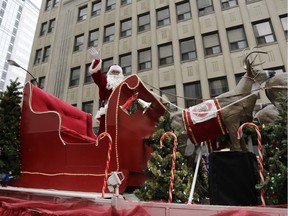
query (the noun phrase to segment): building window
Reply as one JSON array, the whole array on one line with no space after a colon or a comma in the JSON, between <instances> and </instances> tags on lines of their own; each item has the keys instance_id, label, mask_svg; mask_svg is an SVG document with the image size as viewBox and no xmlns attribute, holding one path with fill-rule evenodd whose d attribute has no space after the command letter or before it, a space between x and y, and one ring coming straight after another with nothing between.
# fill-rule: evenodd
<instances>
[{"instance_id":1,"label":"building window","mask_svg":"<svg viewBox=\"0 0 288 216\"><path fill-rule=\"evenodd\" d=\"M102 73L106 74L108 71L110 67L113 63L113 58L108 58L110 59L106 59L102 61Z\"/></svg>"},{"instance_id":2,"label":"building window","mask_svg":"<svg viewBox=\"0 0 288 216\"><path fill-rule=\"evenodd\" d=\"M178 21L189 19L191 18L191 14L190 5L189 1L185 1L185 2L177 4L176 3L176 7L177 17Z\"/></svg>"},{"instance_id":3,"label":"building window","mask_svg":"<svg viewBox=\"0 0 288 216\"><path fill-rule=\"evenodd\" d=\"M170 24L170 19L169 8L165 8L163 9L157 10L157 26L159 27L161 26Z\"/></svg>"},{"instance_id":4,"label":"building window","mask_svg":"<svg viewBox=\"0 0 288 216\"><path fill-rule=\"evenodd\" d=\"M81 21L86 20L87 16L87 5L84 6L79 8L78 17L78 21Z\"/></svg>"},{"instance_id":5,"label":"building window","mask_svg":"<svg viewBox=\"0 0 288 216\"><path fill-rule=\"evenodd\" d=\"M91 46L96 47L98 44L99 34L99 30L97 29L98 30L93 30L89 32L89 34L88 47L93 47Z\"/></svg>"},{"instance_id":6,"label":"building window","mask_svg":"<svg viewBox=\"0 0 288 216\"><path fill-rule=\"evenodd\" d=\"M266 21L264 22L253 24L254 36L255 34L256 40L258 45L263 44L274 42L276 41L271 25L269 21Z\"/></svg>"},{"instance_id":7,"label":"building window","mask_svg":"<svg viewBox=\"0 0 288 216\"><path fill-rule=\"evenodd\" d=\"M114 30L115 32L114 28L115 29L114 25L109 25L111 26L106 26L104 30L104 42L106 42L113 41L114 39Z\"/></svg>"},{"instance_id":8,"label":"building window","mask_svg":"<svg viewBox=\"0 0 288 216\"><path fill-rule=\"evenodd\" d=\"M237 6L238 5L237 0L220 0L221 2L222 9L226 9Z\"/></svg>"},{"instance_id":9,"label":"building window","mask_svg":"<svg viewBox=\"0 0 288 216\"><path fill-rule=\"evenodd\" d=\"M51 8L52 4L52 0L46 0L45 11L49 10Z\"/></svg>"},{"instance_id":10,"label":"building window","mask_svg":"<svg viewBox=\"0 0 288 216\"><path fill-rule=\"evenodd\" d=\"M150 30L150 14L142 14L144 15L139 15L138 18L138 32L146 31Z\"/></svg>"},{"instance_id":11,"label":"building window","mask_svg":"<svg viewBox=\"0 0 288 216\"><path fill-rule=\"evenodd\" d=\"M106 11L112 10L115 9L116 5L116 0L106 0Z\"/></svg>"},{"instance_id":12,"label":"building window","mask_svg":"<svg viewBox=\"0 0 288 216\"><path fill-rule=\"evenodd\" d=\"M132 72L132 68L131 64L132 58L131 53L128 54L120 56L120 64L122 68L123 72L124 75L127 76L125 75L130 75Z\"/></svg>"},{"instance_id":13,"label":"building window","mask_svg":"<svg viewBox=\"0 0 288 216\"><path fill-rule=\"evenodd\" d=\"M45 76L41 77L39 77L38 87L42 89L44 89L45 81Z\"/></svg>"},{"instance_id":14,"label":"building window","mask_svg":"<svg viewBox=\"0 0 288 216\"><path fill-rule=\"evenodd\" d=\"M171 86L171 87L160 88L161 96L164 97L166 96L172 105L168 105L168 107L167 107L169 111L174 112L172 111L177 111L177 103L176 90L175 86ZM174 105L176 106L173 106Z\"/></svg>"},{"instance_id":15,"label":"building window","mask_svg":"<svg viewBox=\"0 0 288 216\"><path fill-rule=\"evenodd\" d=\"M92 77L89 71L90 65L92 64L88 63L90 64L86 64L85 69L85 73L84 82L85 84L92 83Z\"/></svg>"},{"instance_id":16,"label":"building window","mask_svg":"<svg viewBox=\"0 0 288 216\"><path fill-rule=\"evenodd\" d=\"M47 27L47 22L45 22L41 24L40 35L41 36L43 36L45 34Z\"/></svg>"},{"instance_id":17,"label":"building window","mask_svg":"<svg viewBox=\"0 0 288 216\"><path fill-rule=\"evenodd\" d=\"M87 113L91 113L89 114L93 115L93 101L89 101L87 102L83 102L82 105L82 111L86 112Z\"/></svg>"},{"instance_id":18,"label":"building window","mask_svg":"<svg viewBox=\"0 0 288 216\"><path fill-rule=\"evenodd\" d=\"M202 94L200 81L198 81L196 82L184 84L184 90L185 104L185 108L191 107L198 104L202 102Z\"/></svg>"},{"instance_id":19,"label":"building window","mask_svg":"<svg viewBox=\"0 0 288 216\"><path fill-rule=\"evenodd\" d=\"M133 3L132 2L132 0L121 0L121 5L125 5Z\"/></svg>"},{"instance_id":20,"label":"building window","mask_svg":"<svg viewBox=\"0 0 288 216\"><path fill-rule=\"evenodd\" d=\"M36 53L34 61L34 65L36 65L40 64L41 61L42 49L38 49L37 51L36 49Z\"/></svg>"},{"instance_id":21,"label":"building window","mask_svg":"<svg viewBox=\"0 0 288 216\"><path fill-rule=\"evenodd\" d=\"M240 74L235 74L235 78L236 84L237 85L242 78L245 74L246 73L238 73Z\"/></svg>"},{"instance_id":22,"label":"building window","mask_svg":"<svg viewBox=\"0 0 288 216\"><path fill-rule=\"evenodd\" d=\"M59 3L59 0L54 0L53 3L52 7L54 7L52 8L58 7Z\"/></svg>"},{"instance_id":23,"label":"building window","mask_svg":"<svg viewBox=\"0 0 288 216\"><path fill-rule=\"evenodd\" d=\"M238 27L233 29L227 30L228 37L230 49L231 51L234 50L243 49L247 47L249 47L248 46L244 29L243 27Z\"/></svg>"},{"instance_id":24,"label":"building window","mask_svg":"<svg viewBox=\"0 0 288 216\"><path fill-rule=\"evenodd\" d=\"M221 48L218 33L213 33L215 34L211 34L204 36L203 35L203 40L204 44L205 54L206 56L216 54L221 53Z\"/></svg>"},{"instance_id":25,"label":"building window","mask_svg":"<svg viewBox=\"0 0 288 216\"><path fill-rule=\"evenodd\" d=\"M162 45L158 47L159 59L159 64L160 66L168 64L172 64L173 62L173 53L172 44L167 44L169 45Z\"/></svg>"},{"instance_id":26,"label":"building window","mask_svg":"<svg viewBox=\"0 0 288 216\"><path fill-rule=\"evenodd\" d=\"M72 51L81 51L83 50L84 42L84 34L80 34L82 35L75 36L74 46L74 50Z\"/></svg>"},{"instance_id":27,"label":"building window","mask_svg":"<svg viewBox=\"0 0 288 216\"><path fill-rule=\"evenodd\" d=\"M210 95L211 97L215 97L223 93L228 91L229 90L227 81L226 77L222 77L218 78L209 80L209 85Z\"/></svg>"},{"instance_id":28,"label":"building window","mask_svg":"<svg viewBox=\"0 0 288 216\"><path fill-rule=\"evenodd\" d=\"M181 58L182 61L194 59L198 58L197 57L196 52L195 41L193 37L192 39L188 39L181 41L180 42Z\"/></svg>"},{"instance_id":29,"label":"building window","mask_svg":"<svg viewBox=\"0 0 288 216\"><path fill-rule=\"evenodd\" d=\"M214 11L213 4L212 5L212 0L197 0L198 10L199 16L201 16L206 15Z\"/></svg>"},{"instance_id":30,"label":"building window","mask_svg":"<svg viewBox=\"0 0 288 216\"><path fill-rule=\"evenodd\" d=\"M49 22L48 33L49 33L53 32L55 27L56 19L51 19Z\"/></svg>"},{"instance_id":31,"label":"building window","mask_svg":"<svg viewBox=\"0 0 288 216\"><path fill-rule=\"evenodd\" d=\"M96 1L92 3L92 7L91 16L95 16L100 15L101 9L101 1L99 0L100 1Z\"/></svg>"},{"instance_id":32,"label":"building window","mask_svg":"<svg viewBox=\"0 0 288 216\"><path fill-rule=\"evenodd\" d=\"M246 2L247 4L259 1L261 0L246 0Z\"/></svg>"},{"instance_id":33,"label":"building window","mask_svg":"<svg viewBox=\"0 0 288 216\"><path fill-rule=\"evenodd\" d=\"M129 20L121 21L121 25L120 23L121 26L120 35L122 37L131 36L132 32L132 23L131 19L127 19Z\"/></svg>"},{"instance_id":34,"label":"building window","mask_svg":"<svg viewBox=\"0 0 288 216\"><path fill-rule=\"evenodd\" d=\"M42 62L48 62L49 56L50 56L51 46L48 46L44 48L43 59L42 57Z\"/></svg>"},{"instance_id":35,"label":"building window","mask_svg":"<svg viewBox=\"0 0 288 216\"><path fill-rule=\"evenodd\" d=\"M76 68L72 68L70 74L69 87L74 87L79 85L80 73L80 67L74 67Z\"/></svg>"},{"instance_id":36,"label":"building window","mask_svg":"<svg viewBox=\"0 0 288 216\"><path fill-rule=\"evenodd\" d=\"M150 49L146 50L143 50L138 52L138 70L152 69L150 68L152 68L152 64L151 51Z\"/></svg>"},{"instance_id":37,"label":"building window","mask_svg":"<svg viewBox=\"0 0 288 216\"><path fill-rule=\"evenodd\" d=\"M286 39L287 41L288 39L288 31L287 30L288 26L287 17L287 13L285 16L281 17L280 18L281 22L284 32Z\"/></svg>"}]
</instances>

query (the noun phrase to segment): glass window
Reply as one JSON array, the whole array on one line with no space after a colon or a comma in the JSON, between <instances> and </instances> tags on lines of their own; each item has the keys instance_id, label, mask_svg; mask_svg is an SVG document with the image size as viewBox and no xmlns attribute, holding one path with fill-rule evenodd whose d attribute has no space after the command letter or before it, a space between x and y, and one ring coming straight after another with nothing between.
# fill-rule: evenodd
<instances>
[{"instance_id":1,"label":"glass window","mask_svg":"<svg viewBox=\"0 0 288 216\"><path fill-rule=\"evenodd\" d=\"M175 86L169 86L171 87L160 88L161 94L161 96L166 96L170 102L171 103L175 105L175 106L171 105L169 106L168 104L168 110L172 112L175 111L177 111L177 107L174 107L178 105L177 104L176 90Z\"/></svg>"},{"instance_id":2,"label":"glass window","mask_svg":"<svg viewBox=\"0 0 288 216\"><path fill-rule=\"evenodd\" d=\"M108 71L110 67L113 63L113 58L109 58L109 59L102 60L102 73L106 74Z\"/></svg>"},{"instance_id":3,"label":"glass window","mask_svg":"<svg viewBox=\"0 0 288 216\"><path fill-rule=\"evenodd\" d=\"M89 72L89 68L91 64L91 63L87 64L86 63L85 69L85 73L84 82L85 84L92 83L92 77L90 73Z\"/></svg>"},{"instance_id":4,"label":"glass window","mask_svg":"<svg viewBox=\"0 0 288 216\"><path fill-rule=\"evenodd\" d=\"M100 1L95 1L92 3L92 7L91 16L95 16L100 15L101 9L101 1L99 0Z\"/></svg>"},{"instance_id":5,"label":"glass window","mask_svg":"<svg viewBox=\"0 0 288 216\"><path fill-rule=\"evenodd\" d=\"M138 70L140 70L151 69L152 67L151 49L147 49L149 50L143 50L138 52Z\"/></svg>"},{"instance_id":6,"label":"glass window","mask_svg":"<svg viewBox=\"0 0 288 216\"><path fill-rule=\"evenodd\" d=\"M49 22L48 33L53 32L55 28L56 19L51 19Z\"/></svg>"},{"instance_id":7,"label":"glass window","mask_svg":"<svg viewBox=\"0 0 288 216\"><path fill-rule=\"evenodd\" d=\"M249 47L248 46L244 29L243 27L238 27L233 29L227 30L228 38L231 52L233 50L243 49L247 47Z\"/></svg>"},{"instance_id":8,"label":"glass window","mask_svg":"<svg viewBox=\"0 0 288 216\"><path fill-rule=\"evenodd\" d=\"M288 29L287 15L283 16L285 17L280 17L281 22L285 35L287 41L288 39L288 34L287 27Z\"/></svg>"},{"instance_id":9,"label":"glass window","mask_svg":"<svg viewBox=\"0 0 288 216\"><path fill-rule=\"evenodd\" d=\"M120 35L122 37L131 36L132 34L132 23L131 19L127 19L129 20L121 21L121 28L120 32L121 30Z\"/></svg>"},{"instance_id":10,"label":"glass window","mask_svg":"<svg viewBox=\"0 0 288 216\"><path fill-rule=\"evenodd\" d=\"M221 78L217 77L219 78L209 80L209 85L210 95L211 97L215 97L223 93L228 91L229 90L227 81L226 77L219 77Z\"/></svg>"},{"instance_id":11,"label":"glass window","mask_svg":"<svg viewBox=\"0 0 288 216\"><path fill-rule=\"evenodd\" d=\"M40 35L41 36L43 36L45 34L47 27L48 23L47 25L47 22L45 22L41 24Z\"/></svg>"},{"instance_id":12,"label":"glass window","mask_svg":"<svg viewBox=\"0 0 288 216\"><path fill-rule=\"evenodd\" d=\"M200 81L196 81L198 82L195 82L184 84L184 90L185 104L185 108L191 107L198 104L202 102L202 94Z\"/></svg>"},{"instance_id":13,"label":"glass window","mask_svg":"<svg viewBox=\"0 0 288 216\"><path fill-rule=\"evenodd\" d=\"M227 9L238 5L238 4L237 0L220 0L221 2L222 9Z\"/></svg>"},{"instance_id":14,"label":"glass window","mask_svg":"<svg viewBox=\"0 0 288 216\"><path fill-rule=\"evenodd\" d=\"M98 44L99 34L99 30L97 29L98 30L93 30L89 32L88 47L93 47L91 46L96 47Z\"/></svg>"},{"instance_id":15,"label":"glass window","mask_svg":"<svg viewBox=\"0 0 288 216\"><path fill-rule=\"evenodd\" d=\"M192 39L185 39L187 40L180 41L181 60L183 61L187 60L196 59L197 57L196 51L195 42L194 38L190 38Z\"/></svg>"},{"instance_id":16,"label":"glass window","mask_svg":"<svg viewBox=\"0 0 288 216\"><path fill-rule=\"evenodd\" d=\"M54 8L58 6L59 4L59 0L53 0L53 3L52 7Z\"/></svg>"},{"instance_id":17,"label":"glass window","mask_svg":"<svg viewBox=\"0 0 288 216\"><path fill-rule=\"evenodd\" d=\"M52 4L52 0L46 0L45 11L49 10L51 8Z\"/></svg>"},{"instance_id":18,"label":"glass window","mask_svg":"<svg viewBox=\"0 0 288 216\"><path fill-rule=\"evenodd\" d=\"M51 46L48 46L44 48L44 50L42 62L48 62L49 56L50 56Z\"/></svg>"},{"instance_id":19,"label":"glass window","mask_svg":"<svg viewBox=\"0 0 288 216\"><path fill-rule=\"evenodd\" d=\"M173 55L172 44L167 44L169 45L163 45L158 47L159 59L159 63L160 67L162 65L170 64L174 62L173 59Z\"/></svg>"},{"instance_id":20,"label":"glass window","mask_svg":"<svg viewBox=\"0 0 288 216\"><path fill-rule=\"evenodd\" d=\"M132 0L121 0L121 5L125 5L133 3L132 2Z\"/></svg>"},{"instance_id":21,"label":"glass window","mask_svg":"<svg viewBox=\"0 0 288 216\"><path fill-rule=\"evenodd\" d=\"M170 19L169 8L163 8L165 9L161 9L157 11L157 25L158 27L161 26L170 24Z\"/></svg>"},{"instance_id":22,"label":"glass window","mask_svg":"<svg viewBox=\"0 0 288 216\"><path fill-rule=\"evenodd\" d=\"M236 84L237 85L242 78L245 74L246 73L238 73L240 74L235 74L235 78Z\"/></svg>"},{"instance_id":23,"label":"glass window","mask_svg":"<svg viewBox=\"0 0 288 216\"><path fill-rule=\"evenodd\" d=\"M79 85L80 73L80 67L74 67L76 68L72 68L70 74L69 87L74 87Z\"/></svg>"},{"instance_id":24,"label":"glass window","mask_svg":"<svg viewBox=\"0 0 288 216\"><path fill-rule=\"evenodd\" d=\"M114 39L114 33L115 29L114 25L109 25L111 26L106 26L104 30L104 42L106 42L113 41Z\"/></svg>"},{"instance_id":25,"label":"glass window","mask_svg":"<svg viewBox=\"0 0 288 216\"><path fill-rule=\"evenodd\" d=\"M204 44L205 54L206 56L216 54L221 53L221 48L218 33L213 33L215 34L211 34L204 36L203 35L203 40Z\"/></svg>"},{"instance_id":26,"label":"glass window","mask_svg":"<svg viewBox=\"0 0 288 216\"><path fill-rule=\"evenodd\" d=\"M120 56L120 66L122 67L123 73L125 76L128 75L132 74L132 62L131 64L132 58L131 53L130 53L128 54L127 54Z\"/></svg>"},{"instance_id":27,"label":"glass window","mask_svg":"<svg viewBox=\"0 0 288 216\"><path fill-rule=\"evenodd\" d=\"M40 64L41 61L42 49L40 49L36 50L36 52L34 61L34 65L36 65Z\"/></svg>"},{"instance_id":28,"label":"glass window","mask_svg":"<svg viewBox=\"0 0 288 216\"><path fill-rule=\"evenodd\" d=\"M202 16L210 13L214 11L213 4L212 5L212 0L197 0L198 10L199 16Z\"/></svg>"},{"instance_id":29,"label":"glass window","mask_svg":"<svg viewBox=\"0 0 288 216\"><path fill-rule=\"evenodd\" d=\"M108 11L114 9L115 9L116 5L116 0L106 0L106 11Z\"/></svg>"},{"instance_id":30,"label":"glass window","mask_svg":"<svg viewBox=\"0 0 288 216\"><path fill-rule=\"evenodd\" d=\"M74 50L72 51L82 51L84 46L84 34L80 34L82 35L75 36L74 46Z\"/></svg>"},{"instance_id":31,"label":"glass window","mask_svg":"<svg viewBox=\"0 0 288 216\"><path fill-rule=\"evenodd\" d=\"M255 34L256 40L258 45L263 44L274 42L276 41L271 25L269 21L266 21L264 22L253 24L254 36Z\"/></svg>"},{"instance_id":32,"label":"glass window","mask_svg":"<svg viewBox=\"0 0 288 216\"><path fill-rule=\"evenodd\" d=\"M89 101L87 102L83 102L82 105L82 111L86 112L87 113L91 113L89 114L93 115L93 101Z\"/></svg>"},{"instance_id":33,"label":"glass window","mask_svg":"<svg viewBox=\"0 0 288 216\"><path fill-rule=\"evenodd\" d=\"M44 89L45 81L45 76L41 77L39 77L38 87L42 89Z\"/></svg>"},{"instance_id":34,"label":"glass window","mask_svg":"<svg viewBox=\"0 0 288 216\"><path fill-rule=\"evenodd\" d=\"M87 16L87 6L87 5L80 8L79 9L78 17L78 21L81 21L86 20Z\"/></svg>"},{"instance_id":35,"label":"glass window","mask_svg":"<svg viewBox=\"0 0 288 216\"><path fill-rule=\"evenodd\" d=\"M189 1L185 1L185 2L177 4L176 3L176 7L177 17L178 21L183 20L189 19L191 18L191 14L190 5Z\"/></svg>"},{"instance_id":36,"label":"glass window","mask_svg":"<svg viewBox=\"0 0 288 216\"><path fill-rule=\"evenodd\" d=\"M150 30L150 14L142 14L144 15L139 15L138 18L138 32L146 31Z\"/></svg>"}]
</instances>

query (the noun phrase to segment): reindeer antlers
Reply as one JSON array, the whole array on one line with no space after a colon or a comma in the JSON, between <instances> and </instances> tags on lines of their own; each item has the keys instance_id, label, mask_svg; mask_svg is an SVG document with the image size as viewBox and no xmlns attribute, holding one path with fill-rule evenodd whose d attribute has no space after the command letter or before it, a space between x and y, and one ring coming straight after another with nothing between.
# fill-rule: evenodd
<instances>
[{"instance_id":1,"label":"reindeer antlers","mask_svg":"<svg viewBox=\"0 0 288 216\"><path fill-rule=\"evenodd\" d=\"M251 67L253 67L264 64L266 62L264 61L257 64L254 64L255 61L258 56L259 53L266 54L267 54L267 52L258 50L252 50L256 47L254 47L247 53L245 53L246 49L243 50L244 56L243 62L243 66L245 70L251 69ZM257 54L252 60L250 64L249 57L251 55L255 53L257 53Z\"/></svg>"}]
</instances>

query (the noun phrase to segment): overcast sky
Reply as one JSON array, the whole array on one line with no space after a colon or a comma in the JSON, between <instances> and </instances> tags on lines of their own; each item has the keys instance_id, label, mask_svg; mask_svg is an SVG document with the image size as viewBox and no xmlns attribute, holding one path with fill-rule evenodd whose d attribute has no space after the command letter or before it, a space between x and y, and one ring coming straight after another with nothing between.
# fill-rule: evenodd
<instances>
[{"instance_id":1,"label":"overcast sky","mask_svg":"<svg viewBox=\"0 0 288 216\"><path fill-rule=\"evenodd\" d=\"M42 1L43 0L31 0L32 4L33 3L40 9Z\"/></svg>"}]
</instances>

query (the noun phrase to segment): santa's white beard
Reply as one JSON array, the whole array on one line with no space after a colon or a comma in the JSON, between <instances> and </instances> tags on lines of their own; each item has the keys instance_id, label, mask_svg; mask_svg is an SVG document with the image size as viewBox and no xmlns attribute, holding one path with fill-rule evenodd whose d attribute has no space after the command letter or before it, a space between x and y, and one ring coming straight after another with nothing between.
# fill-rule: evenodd
<instances>
[{"instance_id":1,"label":"santa's white beard","mask_svg":"<svg viewBox=\"0 0 288 216\"><path fill-rule=\"evenodd\" d=\"M110 89L114 90L124 79L124 78L123 74L113 75L109 74L111 75L107 75L107 83L106 88L109 90Z\"/></svg>"}]
</instances>

